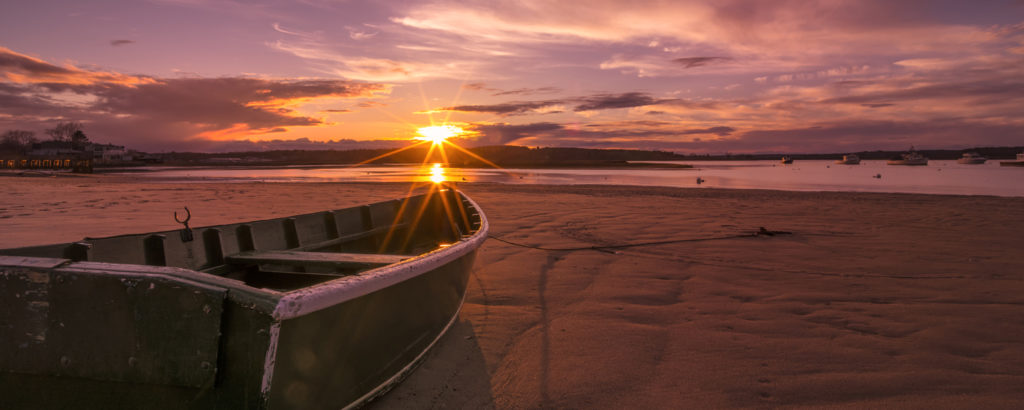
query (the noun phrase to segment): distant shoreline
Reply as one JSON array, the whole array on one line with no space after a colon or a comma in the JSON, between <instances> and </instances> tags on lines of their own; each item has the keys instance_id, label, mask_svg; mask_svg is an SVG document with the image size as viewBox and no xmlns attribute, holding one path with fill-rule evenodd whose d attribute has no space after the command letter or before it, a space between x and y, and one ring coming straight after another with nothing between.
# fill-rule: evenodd
<instances>
[{"instance_id":1,"label":"distant shoreline","mask_svg":"<svg viewBox=\"0 0 1024 410\"><path fill-rule=\"evenodd\" d=\"M420 166L420 163L350 164L325 164L251 163L221 164L203 163L201 164L152 164L133 166L120 166L98 167L93 170L97 173L124 172L148 172L148 167L158 167L192 169L257 169L280 168L308 169L323 168L347 168ZM567 162L539 162L499 164L501 168L510 169L693 169L693 165L646 162L616 161L569 161ZM471 169L493 169L493 166L473 163L463 165L449 164L446 168Z\"/></svg>"}]
</instances>

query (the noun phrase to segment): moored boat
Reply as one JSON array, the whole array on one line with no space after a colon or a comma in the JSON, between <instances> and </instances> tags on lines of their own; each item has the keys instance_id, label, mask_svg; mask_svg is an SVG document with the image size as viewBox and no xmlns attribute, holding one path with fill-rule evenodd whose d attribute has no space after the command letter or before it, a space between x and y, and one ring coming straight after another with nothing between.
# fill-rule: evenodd
<instances>
[{"instance_id":1,"label":"moored boat","mask_svg":"<svg viewBox=\"0 0 1024 410\"><path fill-rule=\"evenodd\" d=\"M892 158L887 161L887 165L899 165L920 166L928 165L928 159L916 151L912 148L907 152Z\"/></svg>"},{"instance_id":2,"label":"moored boat","mask_svg":"<svg viewBox=\"0 0 1024 410\"><path fill-rule=\"evenodd\" d=\"M962 157L957 160L958 163L963 164L984 164L988 159L975 152L967 152L962 154Z\"/></svg>"},{"instance_id":3,"label":"moored boat","mask_svg":"<svg viewBox=\"0 0 1024 410\"><path fill-rule=\"evenodd\" d=\"M86 239L73 243L0 250L0 408L344 408L358 405L379 395L409 372L458 317L477 247L486 239L489 224L479 207L465 195L450 189L436 189L422 195L357 207L251 222L161 232Z\"/></svg>"},{"instance_id":4,"label":"moored boat","mask_svg":"<svg viewBox=\"0 0 1024 410\"><path fill-rule=\"evenodd\" d=\"M855 154L847 154L849 155L844 155L842 159L835 161L836 164L849 165L856 165L860 164L860 158Z\"/></svg>"},{"instance_id":5,"label":"moored boat","mask_svg":"<svg viewBox=\"0 0 1024 410\"><path fill-rule=\"evenodd\" d=\"M1002 161L1000 162L1000 166L1017 166L1024 167L1024 153L1018 153L1016 156L1016 160L1014 161Z\"/></svg>"},{"instance_id":6,"label":"moored boat","mask_svg":"<svg viewBox=\"0 0 1024 410\"><path fill-rule=\"evenodd\" d=\"M781 162L784 164L792 164L794 160L793 159L792 157L788 156L784 156L781 158Z\"/></svg>"}]
</instances>

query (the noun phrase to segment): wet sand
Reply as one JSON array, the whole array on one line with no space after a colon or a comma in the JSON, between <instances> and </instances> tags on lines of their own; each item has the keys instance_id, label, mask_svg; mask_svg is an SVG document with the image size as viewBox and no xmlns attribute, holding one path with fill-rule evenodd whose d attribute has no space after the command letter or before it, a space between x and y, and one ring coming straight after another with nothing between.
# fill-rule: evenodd
<instances>
[{"instance_id":1,"label":"wet sand","mask_svg":"<svg viewBox=\"0 0 1024 410\"><path fill-rule=\"evenodd\" d=\"M479 203L490 219L492 235L512 242L549 248L574 248L672 240L711 239L605 250L545 251L488 240L480 250L460 320L411 377L370 408L628 408L783 407L1020 408L1024 396L1024 198L582 186L466 185L460 187ZM0 248L69 241L91 236L174 229L173 212L189 205L195 226L261 219L341 207L401 196L408 187L398 184L223 184L219 183L155 184L144 179L90 176L50 178L0 177L5 197L0 203ZM761 227L793 234L719 239L753 233Z\"/></svg>"}]
</instances>

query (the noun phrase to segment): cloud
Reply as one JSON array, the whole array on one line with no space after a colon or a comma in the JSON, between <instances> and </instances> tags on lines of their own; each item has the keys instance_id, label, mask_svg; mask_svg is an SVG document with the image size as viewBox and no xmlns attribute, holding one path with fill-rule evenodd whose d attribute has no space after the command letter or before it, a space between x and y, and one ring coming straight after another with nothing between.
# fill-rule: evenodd
<instances>
[{"instance_id":1,"label":"cloud","mask_svg":"<svg viewBox=\"0 0 1024 410\"><path fill-rule=\"evenodd\" d=\"M450 111L488 113L503 115L521 115L529 113L551 113L563 111L561 109L553 110L549 108L567 105L576 105L572 110L576 112L638 107L674 102L674 99L656 99L645 93L637 92L629 92L620 94L598 94L589 96L537 101L515 102L480 105L463 105L439 108L435 111Z\"/></svg>"},{"instance_id":2,"label":"cloud","mask_svg":"<svg viewBox=\"0 0 1024 410\"><path fill-rule=\"evenodd\" d=\"M469 126L470 130L477 132L479 136L473 141L475 145L499 145L508 144L524 138L532 137L534 138L543 135L550 135L559 131L563 130L564 127L560 124L548 122L541 122L539 123L513 125L504 123L492 124L474 124Z\"/></svg>"},{"instance_id":3,"label":"cloud","mask_svg":"<svg viewBox=\"0 0 1024 410\"><path fill-rule=\"evenodd\" d=\"M134 40L121 39L118 39L110 41L110 45L115 47L120 46L132 44L136 43L135 42Z\"/></svg>"},{"instance_id":4,"label":"cloud","mask_svg":"<svg viewBox=\"0 0 1024 410\"><path fill-rule=\"evenodd\" d=\"M691 68L704 66L713 63L721 61L727 61L732 59L725 57L685 57L683 58L677 58L672 60L672 62L677 63L688 69Z\"/></svg>"},{"instance_id":5,"label":"cloud","mask_svg":"<svg viewBox=\"0 0 1024 410\"><path fill-rule=\"evenodd\" d=\"M509 90L503 90L496 88L488 87L485 83L479 82L469 83L461 85L462 89L474 91L486 91L491 92L491 96L521 95L546 94L557 93L562 91L560 88L548 86L542 87L525 87Z\"/></svg>"},{"instance_id":6,"label":"cloud","mask_svg":"<svg viewBox=\"0 0 1024 410\"><path fill-rule=\"evenodd\" d=\"M700 1L637 0L625 8L619 0L593 0L582 8L576 4L534 0L485 2L481 1L436 0L408 3L391 21L414 32L445 36L462 44L488 45L526 50L557 50L564 45L615 50L618 55L600 64L605 69L619 69L643 77L680 75L678 66L689 69L726 62L723 55L736 60L728 65L732 69L762 76L767 71L815 70L835 62L889 63L897 60L926 59L941 55L984 55L1003 52L1011 46L1022 50L1017 25L967 22L1007 20L991 18L993 11L1015 7L995 2L959 7L951 4L940 7L920 0L895 2L885 0L841 1L825 0L784 0L768 2L758 0ZM663 52L674 54L681 51L696 55L665 58ZM676 72L666 69L674 64Z\"/></svg>"},{"instance_id":7,"label":"cloud","mask_svg":"<svg viewBox=\"0 0 1024 410\"><path fill-rule=\"evenodd\" d=\"M535 88L521 88L512 90L498 91L492 94L492 96L517 95L547 94L552 93L556 93L561 91L561 89L554 87L537 87Z\"/></svg>"},{"instance_id":8,"label":"cloud","mask_svg":"<svg viewBox=\"0 0 1024 410\"><path fill-rule=\"evenodd\" d=\"M461 88L467 90L479 91L480 90L496 90L492 88L488 88L485 83L476 82L478 83L467 83L462 85Z\"/></svg>"},{"instance_id":9,"label":"cloud","mask_svg":"<svg viewBox=\"0 0 1024 410\"><path fill-rule=\"evenodd\" d=\"M415 59L384 57L371 57L346 53L335 50L335 46L326 42L307 39L298 42L278 41L267 43L270 48L310 61L314 67L321 72L350 79L375 82L410 82L438 78L463 78L471 73L472 62L455 60L449 58L443 61L432 61L438 53L430 53L429 58Z\"/></svg>"},{"instance_id":10,"label":"cloud","mask_svg":"<svg viewBox=\"0 0 1024 410\"><path fill-rule=\"evenodd\" d=\"M51 64L39 59L15 52L0 46L0 79L15 83L24 83L29 82L38 83L88 84L98 82L126 84L139 84L153 81L147 77L125 75L98 71L87 71L68 65L63 67Z\"/></svg>"},{"instance_id":11,"label":"cloud","mask_svg":"<svg viewBox=\"0 0 1024 410\"><path fill-rule=\"evenodd\" d=\"M637 107L659 104L672 101L671 99L656 99L647 94L638 92L630 92L619 94L603 94L581 98L583 102L575 107L574 111L582 111Z\"/></svg>"},{"instance_id":12,"label":"cloud","mask_svg":"<svg viewBox=\"0 0 1024 410\"><path fill-rule=\"evenodd\" d=\"M364 40L372 38L376 36L380 32L369 32L351 27L345 27L349 32L349 37L354 40Z\"/></svg>"},{"instance_id":13,"label":"cloud","mask_svg":"<svg viewBox=\"0 0 1024 410\"><path fill-rule=\"evenodd\" d=\"M252 140L250 139L218 141L211 140L203 141L195 141L194 149L209 152L243 152L289 150L344 150L367 149L394 149L407 146L411 143L406 140L366 140L360 141L348 139L344 139L321 141L316 141L305 138L298 138L294 139Z\"/></svg>"},{"instance_id":14,"label":"cloud","mask_svg":"<svg viewBox=\"0 0 1024 410\"><path fill-rule=\"evenodd\" d=\"M389 90L386 85L339 80L310 79L292 80L238 77L204 78L167 78L137 77L84 70L72 66L60 67L4 49L0 49L0 98L9 119L2 122L37 124L55 119L71 119L84 122L92 129L94 123L114 134L114 142L125 142L141 130L158 141L148 141L151 145L174 144L190 138L224 138L283 131L288 127L305 127L325 125L322 119L299 114L297 106L320 99L354 98L371 97Z\"/></svg>"},{"instance_id":15,"label":"cloud","mask_svg":"<svg viewBox=\"0 0 1024 410\"><path fill-rule=\"evenodd\" d=\"M504 115L516 115L525 113L547 107L561 104L564 101L558 100L553 100L549 101L518 102L484 105L464 105L440 108L439 111L450 111L469 112L488 113Z\"/></svg>"},{"instance_id":16,"label":"cloud","mask_svg":"<svg viewBox=\"0 0 1024 410\"><path fill-rule=\"evenodd\" d=\"M321 110L321 112L334 113L350 113L354 111L347 109L327 109L325 110Z\"/></svg>"},{"instance_id":17,"label":"cloud","mask_svg":"<svg viewBox=\"0 0 1024 410\"><path fill-rule=\"evenodd\" d=\"M1024 124L994 124L958 118L949 118L927 121L868 121L854 120L817 123L807 127L757 130L752 130L742 133L737 141L731 141L731 146L742 146L746 152L848 152L870 150L899 150L915 144L919 149L964 147L976 144L1019 145L1018 137L1024 130ZM964 135L987 135L987 141L965 140Z\"/></svg>"}]
</instances>

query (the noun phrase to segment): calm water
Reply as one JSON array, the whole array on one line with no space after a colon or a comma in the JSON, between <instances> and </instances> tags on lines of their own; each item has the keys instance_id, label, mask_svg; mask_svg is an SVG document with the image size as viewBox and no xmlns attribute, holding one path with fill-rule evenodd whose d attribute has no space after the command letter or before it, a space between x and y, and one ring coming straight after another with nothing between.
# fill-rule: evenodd
<instances>
[{"instance_id":1,"label":"calm water","mask_svg":"<svg viewBox=\"0 0 1024 410\"><path fill-rule=\"evenodd\" d=\"M807 160L784 166L777 161L715 161L681 162L693 165L694 169L669 170L571 169L446 169L444 175L447 181L486 182L517 184L593 184L784 190L801 191L848 191L1013 196L1024 197L1024 167L1001 167L998 160L979 165L964 165L951 161L930 161L928 166L891 166L882 161L864 161L859 165L838 165L831 161L813 161ZM414 166L382 166L378 167L328 167L318 168L296 167L252 168L182 168L154 167L145 169L147 176L165 178L169 181L198 178L212 182L220 181L311 182L325 181L390 182L428 181L431 174L429 168ZM696 184L698 175L705 182Z\"/></svg>"}]
</instances>

